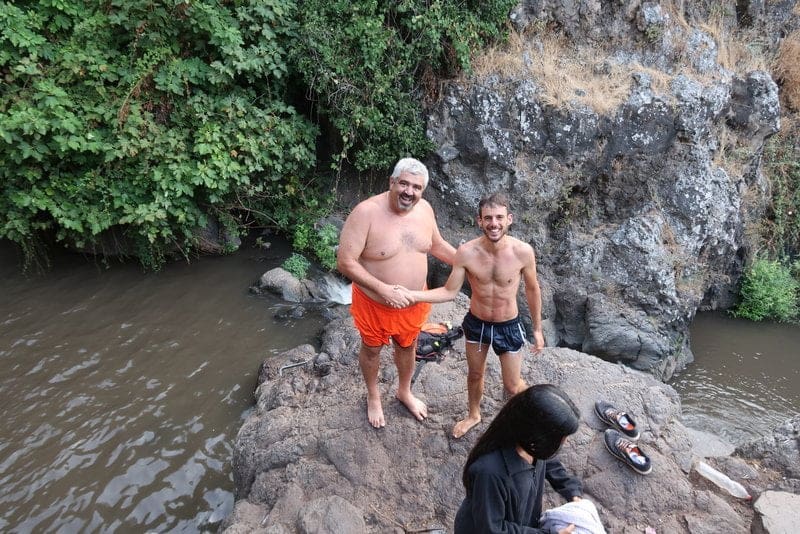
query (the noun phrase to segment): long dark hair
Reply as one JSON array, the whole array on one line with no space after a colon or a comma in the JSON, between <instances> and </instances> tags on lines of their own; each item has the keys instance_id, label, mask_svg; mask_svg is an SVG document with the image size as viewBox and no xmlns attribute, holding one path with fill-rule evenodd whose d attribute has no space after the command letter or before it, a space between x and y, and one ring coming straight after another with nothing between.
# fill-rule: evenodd
<instances>
[{"instance_id":1,"label":"long dark hair","mask_svg":"<svg viewBox=\"0 0 800 534\"><path fill-rule=\"evenodd\" d=\"M471 464L481 456L499 449L519 446L536 459L548 459L557 452L564 438L576 432L579 426L580 414L573 402L561 389L551 384L539 384L530 387L509 399L471 450L462 474L462 480L468 495L471 491L471 485L467 473Z\"/></svg>"}]
</instances>

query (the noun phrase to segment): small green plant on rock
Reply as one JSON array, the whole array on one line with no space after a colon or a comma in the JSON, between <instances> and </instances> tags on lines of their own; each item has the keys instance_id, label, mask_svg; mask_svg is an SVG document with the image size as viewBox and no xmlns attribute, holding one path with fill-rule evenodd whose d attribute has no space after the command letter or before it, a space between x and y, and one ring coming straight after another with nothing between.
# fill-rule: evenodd
<instances>
[{"instance_id":1,"label":"small green plant on rock","mask_svg":"<svg viewBox=\"0 0 800 534\"><path fill-rule=\"evenodd\" d=\"M651 43L655 43L659 42L662 38L664 33L664 26L660 24L651 24L646 28L645 33L646 39Z\"/></svg>"},{"instance_id":2,"label":"small green plant on rock","mask_svg":"<svg viewBox=\"0 0 800 534\"><path fill-rule=\"evenodd\" d=\"M339 233L338 229L330 223L326 223L316 230L317 237L312 244L312 248L315 255L325 269L332 271L336 266L336 246L338 245Z\"/></svg>"},{"instance_id":3,"label":"small green plant on rock","mask_svg":"<svg viewBox=\"0 0 800 534\"><path fill-rule=\"evenodd\" d=\"M282 268L284 269L298 279L306 278L310 265L309 260L300 254L294 253L282 263Z\"/></svg>"}]
</instances>

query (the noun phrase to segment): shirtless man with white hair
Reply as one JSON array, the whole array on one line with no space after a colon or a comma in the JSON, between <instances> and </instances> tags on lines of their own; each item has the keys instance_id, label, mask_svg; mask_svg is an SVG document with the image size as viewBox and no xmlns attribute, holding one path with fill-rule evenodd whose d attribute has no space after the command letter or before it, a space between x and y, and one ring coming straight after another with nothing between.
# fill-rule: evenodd
<instances>
[{"instance_id":1,"label":"shirtless man with white hair","mask_svg":"<svg viewBox=\"0 0 800 534\"><path fill-rule=\"evenodd\" d=\"M533 326L534 345L532 352L537 355L544 346L541 318L541 295L536 272L536 262L533 248L528 244L507 234L514 217L508 210L508 199L503 193L495 193L479 200L477 223L484 234L458 247L451 272L445 286L427 291L409 291L408 295L413 302L444 302L454 299L467 277L471 289L470 308L463 321L468 369L467 385L468 395L468 416L454 425L453 436L459 438L481 421L480 404L483 393L487 353L490 346L499 357L504 388L511 396L528 388L521 377L522 349L525 343L525 334L520 320L516 297L521 281L525 281L525 291Z\"/></svg>"},{"instance_id":2,"label":"shirtless man with white hair","mask_svg":"<svg viewBox=\"0 0 800 534\"><path fill-rule=\"evenodd\" d=\"M390 177L388 191L371 197L359 203L348 217L341 232L337 260L337 269L353 282L351 313L362 340L359 356L359 363L367 388L367 417L373 427L380 428L386 425L378 383L381 348L392 340L394 347L394 360L398 374L398 388L396 396L419 421L427 417L427 406L411 393L411 380L415 364L416 340L421 327L427 320L431 304L423 303L412 304L403 288L422 291L426 286L429 253L451 266L456 250L441 237L431 205L421 197L429 181L427 168L417 159L404 158L397 163Z\"/></svg>"}]
</instances>

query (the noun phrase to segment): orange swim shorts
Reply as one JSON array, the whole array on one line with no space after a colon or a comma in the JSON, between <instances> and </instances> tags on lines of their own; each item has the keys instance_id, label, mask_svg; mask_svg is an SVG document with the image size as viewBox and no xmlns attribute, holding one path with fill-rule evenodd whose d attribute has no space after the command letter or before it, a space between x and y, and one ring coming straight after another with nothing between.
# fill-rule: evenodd
<instances>
[{"instance_id":1,"label":"orange swim shorts","mask_svg":"<svg viewBox=\"0 0 800 534\"><path fill-rule=\"evenodd\" d=\"M351 315L365 345L373 347L389 344L390 336L400 347L410 347L418 335L422 326L426 321L431 308L430 303L418 303L406 308L396 309L376 302L364 293L357 285L353 283L352 292Z\"/></svg>"}]
</instances>

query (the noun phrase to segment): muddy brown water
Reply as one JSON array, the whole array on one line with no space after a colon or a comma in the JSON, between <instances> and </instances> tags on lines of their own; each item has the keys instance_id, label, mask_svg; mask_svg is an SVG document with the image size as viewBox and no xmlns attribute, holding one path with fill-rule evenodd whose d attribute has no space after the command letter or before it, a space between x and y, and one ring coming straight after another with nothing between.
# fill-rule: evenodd
<instances>
[{"instance_id":1,"label":"muddy brown water","mask_svg":"<svg viewBox=\"0 0 800 534\"><path fill-rule=\"evenodd\" d=\"M112 263L106 268L75 254L56 257L52 269L43 276L21 276L13 249L0 242L0 500L0 532L213 532L234 504L230 459L234 437L252 404L256 370L262 360L305 342L314 342L323 322L317 314L289 323L274 318L285 306L275 298L250 295L247 287L265 271L281 263L289 251L279 243L268 251L246 249L227 257L201 259L169 265L158 273L143 273L139 265ZM671 382L682 395L685 416L689 424L716 432L735 442L769 428L800 409L798 345L800 330L782 325L760 325L731 319L719 314L700 314L692 327L696 362Z\"/></svg>"},{"instance_id":2,"label":"muddy brown water","mask_svg":"<svg viewBox=\"0 0 800 534\"><path fill-rule=\"evenodd\" d=\"M249 295L248 287L264 272L282 262L288 250L246 250L231 256L175 263L154 274L145 274L138 265L111 264L107 269L80 256L61 255L45 276L20 276L14 250L0 242L0 506L0 532L196 532L213 530L232 509L234 498L230 463L233 440L251 403L256 372L261 360L315 338L323 323L313 316L291 324L274 318L284 305L271 297Z\"/></svg>"},{"instance_id":3,"label":"muddy brown water","mask_svg":"<svg viewBox=\"0 0 800 534\"><path fill-rule=\"evenodd\" d=\"M785 323L753 322L734 318L723 312L697 313L691 327L691 343L696 360L669 382L681 396L684 423L688 426L711 432L736 445L766 434L790 417L800 413L800 326Z\"/></svg>"}]
</instances>

